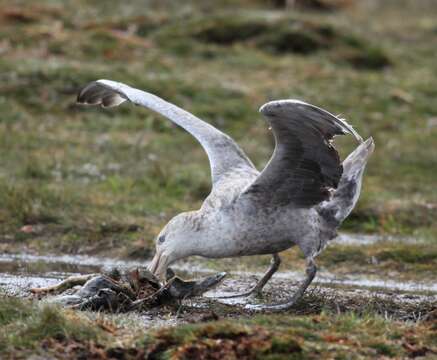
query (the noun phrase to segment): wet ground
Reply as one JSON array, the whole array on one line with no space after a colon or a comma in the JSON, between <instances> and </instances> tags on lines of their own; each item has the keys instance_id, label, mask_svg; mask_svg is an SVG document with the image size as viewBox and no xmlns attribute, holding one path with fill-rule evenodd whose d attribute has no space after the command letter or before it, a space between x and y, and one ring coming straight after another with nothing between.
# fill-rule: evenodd
<instances>
[{"instance_id":1,"label":"wet ground","mask_svg":"<svg viewBox=\"0 0 437 360\"><path fill-rule=\"evenodd\" d=\"M376 304L388 301L393 304L388 309L401 309L405 306L404 312L410 311L417 312L413 317L420 317L420 303L437 304L437 283L433 281L424 282L406 281L402 282L375 276L340 275L321 270L307 292L306 302L315 301L313 306L320 306L320 299L333 306L346 307L359 303L363 304L367 301L376 301ZM120 269L144 266L148 262L111 259L109 258L77 255L0 254L0 290L10 296L31 297L30 288L53 285L72 275L96 273L115 267ZM208 315L209 309L214 309L227 308L228 313L244 313L242 305L263 300L250 298L217 299L221 296L243 292L252 286L262 274L262 269L256 272L240 271L230 271L222 284L199 299L188 300L184 302L185 314L190 314L190 319L182 317L182 321L190 320L194 314L201 316ZM285 299L293 290L303 274L298 271L279 271L266 287L264 301ZM154 310L149 313L124 316L128 323L132 318L134 323L140 319L141 323L156 326L172 324L178 321L167 313ZM194 260L174 267L180 276L187 278L197 278L217 272L207 267L203 261ZM343 235L336 241L349 244L373 244L382 239L376 236L354 235ZM385 238L384 241L415 241L407 238L389 239ZM412 316L406 313L401 316Z\"/></svg>"}]
</instances>

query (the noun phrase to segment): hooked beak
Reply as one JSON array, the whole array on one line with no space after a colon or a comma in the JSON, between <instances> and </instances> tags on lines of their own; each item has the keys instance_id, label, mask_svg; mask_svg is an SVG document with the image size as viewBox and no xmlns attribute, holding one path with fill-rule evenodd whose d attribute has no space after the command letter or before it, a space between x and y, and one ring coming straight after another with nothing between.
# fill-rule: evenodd
<instances>
[{"instance_id":1,"label":"hooked beak","mask_svg":"<svg viewBox=\"0 0 437 360\"><path fill-rule=\"evenodd\" d=\"M169 260L168 256L157 251L154 257L148 267L148 270L157 277L160 281L164 283L166 279L166 272L169 265Z\"/></svg>"}]
</instances>

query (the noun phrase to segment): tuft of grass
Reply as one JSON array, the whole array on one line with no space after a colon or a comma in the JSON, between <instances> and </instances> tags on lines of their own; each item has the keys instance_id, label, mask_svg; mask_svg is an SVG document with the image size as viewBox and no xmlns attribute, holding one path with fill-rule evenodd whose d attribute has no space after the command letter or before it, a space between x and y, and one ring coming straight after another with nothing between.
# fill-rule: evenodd
<instances>
[{"instance_id":1,"label":"tuft of grass","mask_svg":"<svg viewBox=\"0 0 437 360\"><path fill-rule=\"evenodd\" d=\"M46 305L38 305L26 300L21 300L2 297L0 300L0 320L2 324L3 330L0 336L0 350L3 352L9 352L18 349L34 350L40 348L42 341L48 339L54 339L58 341L70 340L71 341L101 341L105 338L102 331L87 320L74 312L63 311L57 307Z\"/></svg>"},{"instance_id":2,"label":"tuft of grass","mask_svg":"<svg viewBox=\"0 0 437 360\"><path fill-rule=\"evenodd\" d=\"M0 224L10 222L16 226L27 224L54 223L59 222L59 215L54 211L54 207L58 207L62 203L62 199L58 194L54 194L47 186L42 185L38 188L34 186L17 186L6 184L0 180L0 201L2 204L2 208L0 211Z\"/></svg>"},{"instance_id":3,"label":"tuft of grass","mask_svg":"<svg viewBox=\"0 0 437 360\"><path fill-rule=\"evenodd\" d=\"M268 22L257 19L252 19L248 17L241 17L219 16L215 18L192 23L195 38L208 43L212 43L220 45L230 45L252 39L264 33L269 30L269 26Z\"/></svg>"},{"instance_id":4,"label":"tuft of grass","mask_svg":"<svg viewBox=\"0 0 437 360\"><path fill-rule=\"evenodd\" d=\"M29 303L17 298L3 297L3 295L0 299L0 325L5 326L10 323L16 321L26 318L30 316L32 312L32 308Z\"/></svg>"}]
</instances>

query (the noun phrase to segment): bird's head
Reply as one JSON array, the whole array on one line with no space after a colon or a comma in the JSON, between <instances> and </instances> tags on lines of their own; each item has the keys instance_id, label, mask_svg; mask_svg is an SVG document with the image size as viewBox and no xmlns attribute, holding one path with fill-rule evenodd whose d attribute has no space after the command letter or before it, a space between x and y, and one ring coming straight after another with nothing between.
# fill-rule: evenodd
<instances>
[{"instance_id":1,"label":"bird's head","mask_svg":"<svg viewBox=\"0 0 437 360\"><path fill-rule=\"evenodd\" d=\"M193 212L186 212L178 215L169 221L156 238L156 253L148 268L150 271L162 281L165 281L165 277L167 269L170 265L176 261L196 254L196 247L199 242L201 229L193 222L194 216Z\"/></svg>"}]
</instances>

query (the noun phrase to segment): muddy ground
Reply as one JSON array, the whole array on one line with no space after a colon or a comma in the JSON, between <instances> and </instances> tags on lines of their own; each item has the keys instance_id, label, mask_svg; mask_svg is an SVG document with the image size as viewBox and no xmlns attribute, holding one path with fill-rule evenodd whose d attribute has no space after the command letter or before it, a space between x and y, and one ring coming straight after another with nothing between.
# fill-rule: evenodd
<instances>
[{"instance_id":1,"label":"muddy ground","mask_svg":"<svg viewBox=\"0 0 437 360\"><path fill-rule=\"evenodd\" d=\"M332 356L349 358L354 353L360 358L433 356L437 354L435 343L437 311L437 285L434 279L401 281L381 276L334 273L322 268L303 298L288 312L280 315L256 314L244 309L245 304L285 300L295 289L296 282L303 276L300 269L279 271L266 287L262 298L219 299L220 296L242 292L252 286L262 273L262 266L250 267L243 271L240 259L232 260L220 265L220 260L211 268L211 262L196 258L179 264L173 269L183 278L199 278L215 273L218 268L228 270L228 275L221 285L199 297L148 310L118 313L65 310L48 304L50 296L34 296L29 288L53 285L72 275L103 272L115 267L122 270L147 265L147 260L128 260L82 255L41 255L26 253L0 254L0 323L5 324L6 331L0 338L0 350L12 358L27 358L31 353L56 358L136 359L173 358L240 358L244 359L263 358L328 358ZM412 242L411 238L392 238L383 240L375 236L351 235L343 234L337 242L351 244L360 240L368 247L379 241Z\"/></svg>"},{"instance_id":2,"label":"muddy ground","mask_svg":"<svg viewBox=\"0 0 437 360\"><path fill-rule=\"evenodd\" d=\"M351 310L365 311L373 307L375 311L383 315L405 320L418 320L429 315L437 307L437 283L432 279L425 281L398 281L394 279L375 275L345 274L336 274L321 268L305 298L294 310L298 313L316 313L325 308L338 308L338 311ZM186 300L181 303L181 316L177 318L171 317L167 319L169 325L191 321L193 317L203 312L217 311L228 316L237 316L251 313L244 310L244 305L248 303L264 302L285 300L294 290L297 283L302 277L302 269L280 270L267 285L262 299L250 297L219 299L223 296L243 292L248 289L261 277L263 268L259 266L257 271L241 270L241 261L234 260L235 271L232 267L232 260L220 265L220 260L215 261L215 268L207 267L211 262L200 259L192 259L177 265L174 269L183 278L200 278L212 274L218 269L227 271L228 275L220 285L199 298ZM99 273L115 267L125 269L148 265L146 260L120 260L82 255L38 255L22 253L18 254L0 254L0 289L6 295L32 299L31 288L53 285L72 275ZM342 234L335 242L342 244L353 244L359 241L366 246L382 240L375 236ZM168 323L159 316L160 312L155 309L149 314L137 314L146 327L161 326ZM413 242L412 238L390 238L383 241Z\"/></svg>"}]
</instances>

